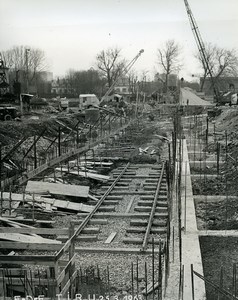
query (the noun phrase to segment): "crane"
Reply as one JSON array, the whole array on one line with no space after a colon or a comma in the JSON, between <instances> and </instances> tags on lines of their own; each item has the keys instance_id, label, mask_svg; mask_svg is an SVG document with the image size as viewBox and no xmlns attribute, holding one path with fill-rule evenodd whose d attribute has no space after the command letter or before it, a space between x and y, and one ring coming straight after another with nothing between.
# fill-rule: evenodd
<instances>
[{"instance_id":1,"label":"crane","mask_svg":"<svg viewBox=\"0 0 238 300\"><path fill-rule=\"evenodd\" d=\"M134 64L144 51L144 49L141 49L137 55L124 67L122 69L119 75L114 81L110 87L107 91L105 95L102 97L101 102L107 98L113 90L116 85L121 77L126 75L132 67Z\"/></svg>"},{"instance_id":2,"label":"crane","mask_svg":"<svg viewBox=\"0 0 238 300\"><path fill-rule=\"evenodd\" d=\"M7 75L6 73L8 69L5 65L3 57L0 51L0 95L5 94L7 91L8 93L9 87L9 83L7 81Z\"/></svg>"},{"instance_id":3,"label":"crane","mask_svg":"<svg viewBox=\"0 0 238 300\"><path fill-rule=\"evenodd\" d=\"M188 16L192 30L193 33L197 44L200 55L204 68L205 70L206 68L210 77L216 101L219 102L221 97L220 96L219 89L216 80L215 80L213 72L208 60L204 43L201 36L198 26L194 17L191 9L187 0L184 0L185 5Z\"/></svg>"}]
</instances>

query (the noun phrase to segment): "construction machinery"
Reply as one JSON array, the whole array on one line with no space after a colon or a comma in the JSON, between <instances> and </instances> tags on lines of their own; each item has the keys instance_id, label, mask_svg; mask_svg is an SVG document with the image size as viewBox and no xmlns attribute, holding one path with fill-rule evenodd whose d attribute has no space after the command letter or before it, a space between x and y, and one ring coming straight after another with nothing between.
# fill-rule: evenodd
<instances>
[{"instance_id":1,"label":"construction machinery","mask_svg":"<svg viewBox=\"0 0 238 300\"><path fill-rule=\"evenodd\" d=\"M7 78L7 72L8 68L6 67L1 53L0 54L0 96L1 96L7 93L8 91L9 93L9 84Z\"/></svg>"},{"instance_id":2,"label":"construction machinery","mask_svg":"<svg viewBox=\"0 0 238 300\"><path fill-rule=\"evenodd\" d=\"M109 95L111 94L119 80L121 78L127 74L130 70L134 64L138 59L144 51L144 49L141 49L137 55L125 66L124 66L119 74L107 91L105 95L102 97L101 102L106 102Z\"/></svg>"},{"instance_id":3,"label":"construction machinery","mask_svg":"<svg viewBox=\"0 0 238 300\"><path fill-rule=\"evenodd\" d=\"M230 97L227 97L229 96L225 94L223 95L220 91L219 86L216 78L213 73L212 67L210 65L206 51L205 46L200 33L198 26L194 17L191 9L187 0L184 0L185 5L188 16L193 34L198 48L202 63L205 70L207 70L208 75L209 75L214 93L214 97L217 104L218 105L222 105L226 103L230 103Z\"/></svg>"},{"instance_id":4,"label":"construction machinery","mask_svg":"<svg viewBox=\"0 0 238 300\"><path fill-rule=\"evenodd\" d=\"M8 106L0 106L0 121L9 121L17 118L18 116L19 118L19 114L18 111L16 107Z\"/></svg>"}]
</instances>

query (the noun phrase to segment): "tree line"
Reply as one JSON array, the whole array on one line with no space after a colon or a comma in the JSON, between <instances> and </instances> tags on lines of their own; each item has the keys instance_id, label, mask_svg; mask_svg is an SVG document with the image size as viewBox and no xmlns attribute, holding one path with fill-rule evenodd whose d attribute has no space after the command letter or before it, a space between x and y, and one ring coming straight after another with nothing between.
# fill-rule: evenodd
<instances>
[{"instance_id":1,"label":"tree line","mask_svg":"<svg viewBox=\"0 0 238 300\"><path fill-rule=\"evenodd\" d=\"M95 57L95 67L88 70L77 70L69 69L64 77L64 79L68 86L74 89L77 94L84 93L94 93L100 96L112 85L116 78L118 78L128 62L121 54L121 49L115 47L100 51ZM18 72L22 73L20 80L25 91L27 84L37 86L41 79L39 75L42 71L47 71L49 67L47 63L45 52L41 49L25 46L15 46L10 49L1 53L5 61L5 65L9 68L9 77L12 82L18 80ZM157 51L157 59L155 62L157 74L157 78L163 85L163 90L166 92L168 88L169 75L179 73L183 66L182 47L175 40L171 39L160 45ZM238 75L238 57L236 49L226 49L210 43L205 45L206 57L216 79L227 76L233 77ZM205 81L208 76L208 72L206 64L202 60L199 51L193 55L199 63L202 70L201 76L201 90L203 90ZM146 72L144 70L141 75L142 80L139 80L135 71L131 71L128 75L129 83L131 87L131 91L135 93L136 85L144 80Z\"/></svg>"}]
</instances>

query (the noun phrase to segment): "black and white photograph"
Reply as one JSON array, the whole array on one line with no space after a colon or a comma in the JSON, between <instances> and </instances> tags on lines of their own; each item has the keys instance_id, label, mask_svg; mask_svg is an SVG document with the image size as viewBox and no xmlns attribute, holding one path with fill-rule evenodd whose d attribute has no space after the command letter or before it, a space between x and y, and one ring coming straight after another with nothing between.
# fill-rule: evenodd
<instances>
[{"instance_id":1,"label":"black and white photograph","mask_svg":"<svg viewBox=\"0 0 238 300\"><path fill-rule=\"evenodd\" d=\"M0 0L0 300L238 300L238 0L10 0Z\"/></svg>"}]
</instances>

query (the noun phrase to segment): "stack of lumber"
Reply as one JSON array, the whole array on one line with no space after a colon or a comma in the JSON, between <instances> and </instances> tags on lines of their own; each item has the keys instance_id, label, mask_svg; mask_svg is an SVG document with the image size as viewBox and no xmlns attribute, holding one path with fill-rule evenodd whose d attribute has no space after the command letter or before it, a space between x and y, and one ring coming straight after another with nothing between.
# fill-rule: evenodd
<instances>
[{"instance_id":1,"label":"stack of lumber","mask_svg":"<svg viewBox=\"0 0 238 300\"><path fill-rule=\"evenodd\" d=\"M30 234L24 233L25 234L19 233L10 232L7 230L9 227L13 227L19 231L19 229L28 229L30 232L32 228L33 229L35 228L34 227L27 225L26 225L10 220L7 218L0 217L0 222L6 227L0 227L0 240L2 240L10 242L17 242L30 244L34 243L41 244L58 244L62 243L53 239L44 238L37 234L29 233ZM1 242L1 246L3 246L3 242ZM6 230L6 232L3 231Z\"/></svg>"},{"instance_id":2,"label":"stack of lumber","mask_svg":"<svg viewBox=\"0 0 238 300\"><path fill-rule=\"evenodd\" d=\"M4 200L8 200L9 202L10 196L11 196L11 200L15 203L12 206L12 208L17 208L19 205L21 203L33 205L33 203L36 208L40 208L42 209L50 212L53 210L60 209L71 210L77 212L81 211L82 212L91 212L93 208L93 206L88 205L81 203L77 203L69 201L62 200L51 198L47 198L42 196L38 196L25 194L25 195L21 194L11 193L7 192L3 192L5 193L2 193L2 199Z\"/></svg>"}]
</instances>

